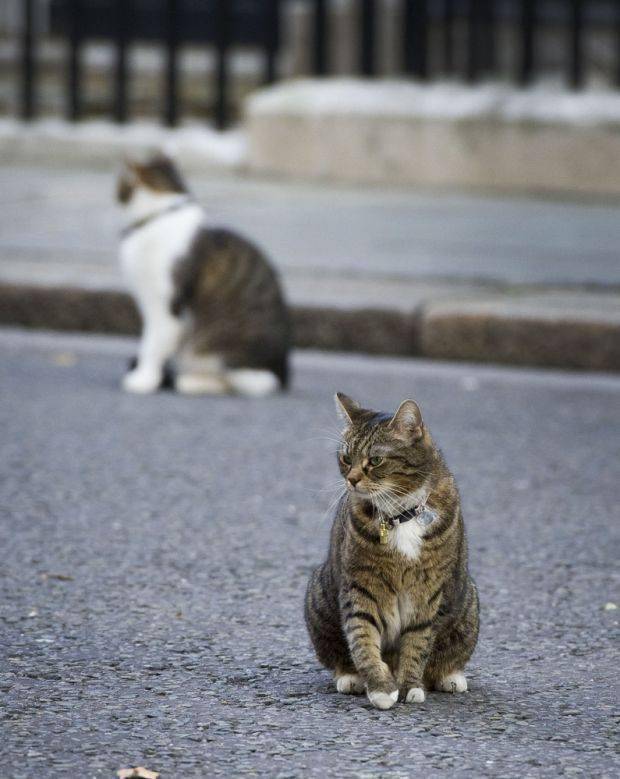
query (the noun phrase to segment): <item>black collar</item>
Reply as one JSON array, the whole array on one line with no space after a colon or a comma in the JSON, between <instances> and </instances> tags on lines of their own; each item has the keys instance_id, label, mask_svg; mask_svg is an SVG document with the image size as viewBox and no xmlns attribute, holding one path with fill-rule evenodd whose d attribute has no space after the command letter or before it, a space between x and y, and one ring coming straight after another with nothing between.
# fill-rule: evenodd
<instances>
[{"instance_id":1,"label":"black collar","mask_svg":"<svg viewBox=\"0 0 620 779\"><path fill-rule=\"evenodd\" d=\"M392 527L395 527L419 516L422 513L424 506L415 506L410 509L406 510L395 516L386 518L386 522Z\"/></svg>"},{"instance_id":2,"label":"black collar","mask_svg":"<svg viewBox=\"0 0 620 779\"><path fill-rule=\"evenodd\" d=\"M159 218L175 211L194 201L190 195L178 200L166 208L162 210L147 216L130 224L121 230L121 238L124 238L153 221Z\"/></svg>"}]
</instances>

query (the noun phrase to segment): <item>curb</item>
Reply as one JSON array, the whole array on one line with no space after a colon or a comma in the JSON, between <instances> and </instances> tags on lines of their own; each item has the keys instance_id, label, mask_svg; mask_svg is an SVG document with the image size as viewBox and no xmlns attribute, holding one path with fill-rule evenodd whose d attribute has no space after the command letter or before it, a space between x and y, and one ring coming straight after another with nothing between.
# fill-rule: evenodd
<instances>
[{"instance_id":1,"label":"curb","mask_svg":"<svg viewBox=\"0 0 620 779\"><path fill-rule=\"evenodd\" d=\"M449 311L434 310L432 306L409 313L372 309L349 310L305 306L291 308L295 346L301 348L462 361L490 362L525 366L604 371L620 371L620 320L597 321L539 318L455 310ZM138 312L129 294L117 291L0 283L0 325L63 331L93 332L120 335L138 335L140 325Z\"/></svg>"}]
</instances>

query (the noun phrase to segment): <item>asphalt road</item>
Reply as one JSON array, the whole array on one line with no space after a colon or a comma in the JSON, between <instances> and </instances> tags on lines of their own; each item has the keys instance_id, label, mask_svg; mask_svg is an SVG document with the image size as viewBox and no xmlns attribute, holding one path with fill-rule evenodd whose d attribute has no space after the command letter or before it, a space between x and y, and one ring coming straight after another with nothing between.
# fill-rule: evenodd
<instances>
[{"instance_id":1,"label":"asphalt road","mask_svg":"<svg viewBox=\"0 0 620 779\"><path fill-rule=\"evenodd\" d=\"M620 378L307 354L297 356L293 392L267 400L189 399L166 393L147 398L122 395L117 387L130 342L0 332L0 549L0 776L4 779L51 777L113 777L120 767L143 765L168 777L481 776L505 777L618 776L613 710L617 703L618 659L613 642L619 612L604 606L619 600L616 580L618 546ZM459 696L430 694L422 706L398 705L387 713L372 709L365 699L340 696L311 653L302 618L302 598L309 570L325 553L329 523L326 514L337 475L331 438L337 429L331 396L336 388L389 410L410 394L417 398L459 481L470 539L471 568L480 588L482 619L480 643L469 670L470 693Z\"/></svg>"}]
</instances>

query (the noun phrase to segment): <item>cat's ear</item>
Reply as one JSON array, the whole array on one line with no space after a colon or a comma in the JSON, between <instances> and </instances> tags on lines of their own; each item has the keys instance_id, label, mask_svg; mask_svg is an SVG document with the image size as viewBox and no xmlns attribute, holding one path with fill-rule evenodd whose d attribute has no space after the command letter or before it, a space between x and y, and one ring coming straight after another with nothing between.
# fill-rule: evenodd
<instances>
[{"instance_id":1,"label":"cat's ear","mask_svg":"<svg viewBox=\"0 0 620 779\"><path fill-rule=\"evenodd\" d=\"M410 399L403 401L389 423L389 427L392 431L395 437L408 443L413 442L419 439L423 436L423 422L420 409L416 402Z\"/></svg>"},{"instance_id":2,"label":"cat's ear","mask_svg":"<svg viewBox=\"0 0 620 779\"><path fill-rule=\"evenodd\" d=\"M344 421L348 423L354 423L356 418L362 410L359 404L343 393L337 392L334 397L337 411Z\"/></svg>"}]
</instances>

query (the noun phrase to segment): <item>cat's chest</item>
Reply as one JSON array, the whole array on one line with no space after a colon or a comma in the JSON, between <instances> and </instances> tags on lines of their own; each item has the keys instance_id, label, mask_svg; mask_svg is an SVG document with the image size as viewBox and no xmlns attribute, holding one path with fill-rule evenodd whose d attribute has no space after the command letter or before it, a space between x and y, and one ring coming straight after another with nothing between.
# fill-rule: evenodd
<instances>
[{"instance_id":1,"label":"cat's chest","mask_svg":"<svg viewBox=\"0 0 620 779\"><path fill-rule=\"evenodd\" d=\"M196 234L201 225L203 216L199 208L192 206L177 213L167 215L140 228L122 240L120 250L120 261L122 270L133 291L140 296L165 296L170 293L173 285L172 277L174 266L180 258L187 255Z\"/></svg>"},{"instance_id":2,"label":"cat's chest","mask_svg":"<svg viewBox=\"0 0 620 779\"><path fill-rule=\"evenodd\" d=\"M419 611L414 592L409 588L403 588L398 594L397 598L393 602L391 608L384 616L387 626L387 630L384 639L384 643L389 646L398 642L403 630L412 623L416 621L416 615Z\"/></svg>"},{"instance_id":3,"label":"cat's chest","mask_svg":"<svg viewBox=\"0 0 620 779\"><path fill-rule=\"evenodd\" d=\"M390 531L389 543L394 550L397 551L410 561L414 561L418 560L421 553L425 528L420 526L417 521L412 520L405 523L401 523Z\"/></svg>"}]
</instances>

